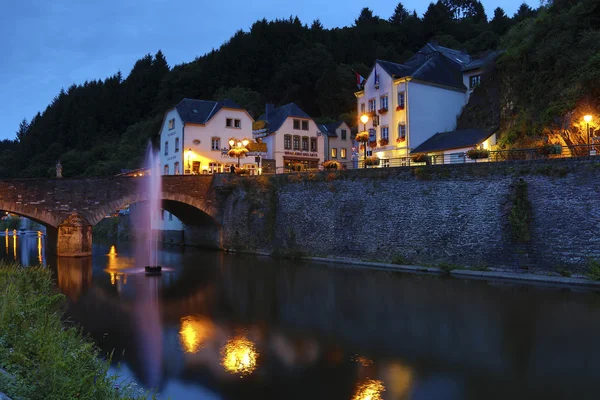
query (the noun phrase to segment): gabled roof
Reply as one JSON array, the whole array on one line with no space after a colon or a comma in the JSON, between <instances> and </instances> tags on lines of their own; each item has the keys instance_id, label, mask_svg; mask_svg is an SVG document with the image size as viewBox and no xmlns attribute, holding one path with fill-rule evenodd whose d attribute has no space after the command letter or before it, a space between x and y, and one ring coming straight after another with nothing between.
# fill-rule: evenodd
<instances>
[{"instance_id":1,"label":"gabled roof","mask_svg":"<svg viewBox=\"0 0 600 400\"><path fill-rule=\"evenodd\" d=\"M345 122L340 120L336 122L323 125L325 128L328 136L331 137L338 137L336 130Z\"/></svg>"},{"instance_id":2,"label":"gabled roof","mask_svg":"<svg viewBox=\"0 0 600 400\"><path fill-rule=\"evenodd\" d=\"M491 136L493 132L481 129L464 129L437 133L433 136L411 151L411 153L425 153L445 150L462 148L475 146L481 143Z\"/></svg>"},{"instance_id":3,"label":"gabled roof","mask_svg":"<svg viewBox=\"0 0 600 400\"><path fill-rule=\"evenodd\" d=\"M503 51L493 51L478 59L473 60L462 69L463 72L486 67L494 61Z\"/></svg>"},{"instance_id":4,"label":"gabled roof","mask_svg":"<svg viewBox=\"0 0 600 400\"><path fill-rule=\"evenodd\" d=\"M405 62L400 64L382 60L376 60L376 64L379 64L393 79L409 77L425 81L456 88L466 90L462 77L462 69L468 65L472 60L470 56L466 53L458 50L451 49L431 43L428 43L418 51L415 55Z\"/></svg>"},{"instance_id":5,"label":"gabled roof","mask_svg":"<svg viewBox=\"0 0 600 400\"><path fill-rule=\"evenodd\" d=\"M184 123L205 124L222 108L229 108L243 110L245 110L229 98L217 102L213 101L200 100L184 98L175 107L180 117Z\"/></svg>"},{"instance_id":6,"label":"gabled roof","mask_svg":"<svg viewBox=\"0 0 600 400\"><path fill-rule=\"evenodd\" d=\"M267 128L270 133L277 132L283 124L288 117L295 117L307 119L313 119L307 114L299 107L294 103L290 103L270 111L268 117L264 114L260 116L258 120L263 120L267 122Z\"/></svg>"}]
</instances>

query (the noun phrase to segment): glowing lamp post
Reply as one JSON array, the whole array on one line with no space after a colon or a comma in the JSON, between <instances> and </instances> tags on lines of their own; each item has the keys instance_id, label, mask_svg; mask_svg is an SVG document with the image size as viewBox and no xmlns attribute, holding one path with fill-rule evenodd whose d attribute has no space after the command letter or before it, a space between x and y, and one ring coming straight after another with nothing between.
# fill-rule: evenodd
<instances>
[{"instance_id":1,"label":"glowing lamp post","mask_svg":"<svg viewBox=\"0 0 600 400\"><path fill-rule=\"evenodd\" d=\"M362 143L364 148L364 157L363 164L364 162L364 167L366 167L366 157L367 149L366 151L367 144L369 140L369 134L366 129L366 123L367 123L369 119L368 115L364 114L360 117L360 120L363 124L363 128L364 128L363 132L359 132L356 136L356 141Z\"/></svg>"},{"instance_id":2,"label":"glowing lamp post","mask_svg":"<svg viewBox=\"0 0 600 400\"><path fill-rule=\"evenodd\" d=\"M233 138L228 141L230 148L228 152L228 155L233 158L237 158L238 162L237 163L237 167L240 168L240 158L245 157L248 152L247 145L249 144L249 140L245 138L241 140L237 140Z\"/></svg>"},{"instance_id":3,"label":"glowing lamp post","mask_svg":"<svg viewBox=\"0 0 600 400\"><path fill-rule=\"evenodd\" d=\"M584 116L584 120L586 123L587 127L586 131L587 133L587 137L588 151L591 152L590 149L590 136L589 125L593 118L592 115L586 115Z\"/></svg>"}]
</instances>

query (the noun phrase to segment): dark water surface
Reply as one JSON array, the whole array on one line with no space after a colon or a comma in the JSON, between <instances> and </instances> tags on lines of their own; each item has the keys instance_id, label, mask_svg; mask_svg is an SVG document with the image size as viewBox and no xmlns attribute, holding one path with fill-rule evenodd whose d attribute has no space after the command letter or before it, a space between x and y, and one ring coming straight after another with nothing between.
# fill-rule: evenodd
<instances>
[{"instance_id":1,"label":"dark water surface","mask_svg":"<svg viewBox=\"0 0 600 400\"><path fill-rule=\"evenodd\" d=\"M190 249L167 248L160 251L160 263L172 270L157 278L138 273L128 244L95 244L92 259L45 259L43 241L34 234L7 240L0 258L23 260L26 264L47 263L56 274L58 285L69 301L68 317L81 324L105 352L114 351L115 370L147 387L157 387L161 398L184 399L409 399L413 400L508 399L600 399L600 295L594 291L434 277L224 254Z\"/></svg>"}]
</instances>

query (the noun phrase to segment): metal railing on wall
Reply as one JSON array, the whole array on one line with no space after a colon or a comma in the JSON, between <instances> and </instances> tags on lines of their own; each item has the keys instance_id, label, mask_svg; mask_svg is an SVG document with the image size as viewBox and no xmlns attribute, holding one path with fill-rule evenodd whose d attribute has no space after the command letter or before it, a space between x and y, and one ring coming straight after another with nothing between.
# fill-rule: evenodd
<instances>
[{"instance_id":1,"label":"metal railing on wall","mask_svg":"<svg viewBox=\"0 0 600 400\"><path fill-rule=\"evenodd\" d=\"M568 146L550 145L538 148L513 149L509 150L496 150L484 152L480 152L476 155L470 155L466 152L427 155L420 159L414 156L391 158L379 158L367 157L367 168L405 167L433 165L449 165L496 162L536 160L548 160L560 158L569 158L586 157L600 155L600 144L591 144L589 145L580 145ZM341 164L342 169L356 169L365 168L365 160L361 155L352 160L334 160ZM296 167L276 167L276 173L312 172L326 170L322 167L314 168Z\"/></svg>"}]
</instances>

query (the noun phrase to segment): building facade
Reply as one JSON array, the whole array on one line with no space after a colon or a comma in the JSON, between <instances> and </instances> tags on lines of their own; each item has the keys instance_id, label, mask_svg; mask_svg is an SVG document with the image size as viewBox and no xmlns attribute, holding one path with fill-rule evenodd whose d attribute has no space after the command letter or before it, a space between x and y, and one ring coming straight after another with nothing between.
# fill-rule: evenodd
<instances>
[{"instance_id":1,"label":"building facade","mask_svg":"<svg viewBox=\"0 0 600 400\"><path fill-rule=\"evenodd\" d=\"M322 133L324 140L324 160L334 160L340 162L347 168L352 168L352 156L355 149L351 135L351 128L343 121L339 121L334 123L318 125L321 133Z\"/></svg>"},{"instance_id":2,"label":"building facade","mask_svg":"<svg viewBox=\"0 0 600 400\"><path fill-rule=\"evenodd\" d=\"M365 82L363 90L356 92L358 116L368 115L368 122L364 125L359 118L358 125L360 131L367 130L370 134L370 140L367 146L367 155L376 155L380 160L380 166L390 166L390 159L400 159L394 164L402 165L413 150L437 133L453 131L456 125L456 120L474 88L468 89L464 82L479 85L482 70L488 61L494 61L491 57L484 62L480 60L473 60L467 53L428 43L414 56L403 64L399 64L381 60L377 60Z\"/></svg>"},{"instance_id":3,"label":"building facade","mask_svg":"<svg viewBox=\"0 0 600 400\"><path fill-rule=\"evenodd\" d=\"M230 166L237 165L238 160L227 156L230 138L237 142L244 139L251 140L253 119L246 111L231 100L215 101L196 100L185 98L173 108L166 112L160 132L160 162L163 175L194 174L207 174L228 172ZM239 160L241 166L257 173L259 166L256 162L254 157L246 157Z\"/></svg>"},{"instance_id":4,"label":"building facade","mask_svg":"<svg viewBox=\"0 0 600 400\"><path fill-rule=\"evenodd\" d=\"M267 144L267 153L263 167L263 173L279 173L294 170L318 170L324 160L324 138L314 120L293 102L278 108L274 108L272 104L267 105L265 112L254 125L253 138Z\"/></svg>"}]
</instances>

